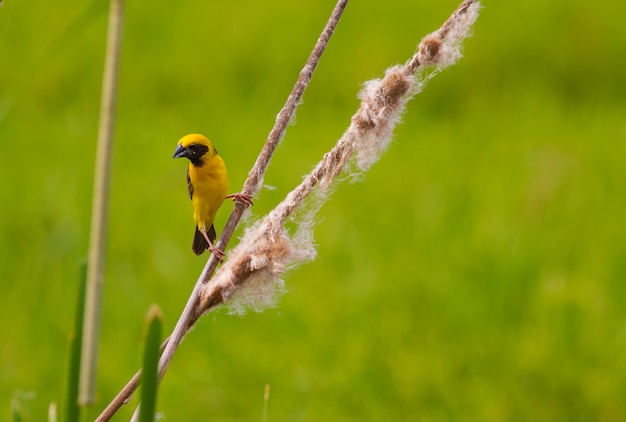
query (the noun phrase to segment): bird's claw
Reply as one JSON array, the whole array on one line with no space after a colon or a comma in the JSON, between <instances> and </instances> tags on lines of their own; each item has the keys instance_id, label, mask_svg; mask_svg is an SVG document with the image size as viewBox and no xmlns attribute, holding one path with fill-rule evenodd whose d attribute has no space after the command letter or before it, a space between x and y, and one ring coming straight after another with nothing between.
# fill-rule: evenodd
<instances>
[{"instance_id":1,"label":"bird's claw","mask_svg":"<svg viewBox=\"0 0 626 422\"><path fill-rule=\"evenodd\" d=\"M224 260L224 252L216 247L211 245L208 249L220 262L223 262Z\"/></svg>"},{"instance_id":2,"label":"bird's claw","mask_svg":"<svg viewBox=\"0 0 626 422\"><path fill-rule=\"evenodd\" d=\"M236 202L241 202L245 204L245 205L249 207L249 206L253 205L252 196L250 195L239 193L235 193L224 197L230 199L231 199Z\"/></svg>"}]
</instances>

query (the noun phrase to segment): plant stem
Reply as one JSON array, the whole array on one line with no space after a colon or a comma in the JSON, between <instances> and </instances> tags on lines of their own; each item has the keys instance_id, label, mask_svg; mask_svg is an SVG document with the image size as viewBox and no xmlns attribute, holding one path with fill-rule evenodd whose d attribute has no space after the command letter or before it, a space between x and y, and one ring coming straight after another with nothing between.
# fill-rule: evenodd
<instances>
[{"instance_id":1,"label":"plant stem","mask_svg":"<svg viewBox=\"0 0 626 422\"><path fill-rule=\"evenodd\" d=\"M265 386L264 393L264 397L263 416L262 421L264 422L268 422L269 399L270 395L270 384L266 384Z\"/></svg>"},{"instance_id":2,"label":"plant stem","mask_svg":"<svg viewBox=\"0 0 626 422\"><path fill-rule=\"evenodd\" d=\"M80 267L80 275L74 327L73 331L70 335L70 353L68 379L68 387L66 400L65 419L68 422L78 422L80 418L80 407L77 402L78 397L81 355L83 322L85 303L86 280L87 274L87 263L82 263Z\"/></svg>"},{"instance_id":3,"label":"plant stem","mask_svg":"<svg viewBox=\"0 0 626 422\"><path fill-rule=\"evenodd\" d=\"M302 96L310 81L317 64L329 41L349 0L339 0L295 84L285 104L277 116L276 122L245 182L241 193L253 196L259 191L265 171L274 152L283 137L287 127L293 116ZM198 295L202 287L210 278L219 263L212 254L208 260L169 339L166 343L159 365L159 380L163 377L176 350L184 335L200 315L194 315L194 311L198 302ZM137 386L139 379L138 372L118 394L99 416L96 421L108 421L123 404L127 403ZM237 202L216 245L219 249L224 250L235 230L246 207L243 202Z\"/></svg>"},{"instance_id":4,"label":"plant stem","mask_svg":"<svg viewBox=\"0 0 626 422\"><path fill-rule=\"evenodd\" d=\"M100 116L93 197L87 282L83 333L79 399L79 404L84 406L94 403L101 315L104 260L105 254L110 167L117 94L117 85L120 53L123 6L123 0L111 0L110 6L106 56L103 80Z\"/></svg>"},{"instance_id":5,"label":"plant stem","mask_svg":"<svg viewBox=\"0 0 626 422\"><path fill-rule=\"evenodd\" d=\"M150 422L154 421L154 417L156 408L156 402L158 386L158 364L160 351L159 346L162 328L162 313L157 305L152 305L149 312L147 320L147 334L145 344L143 365L141 383L141 407L138 406L136 411L131 421Z\"/></svg>"}]
</instances>

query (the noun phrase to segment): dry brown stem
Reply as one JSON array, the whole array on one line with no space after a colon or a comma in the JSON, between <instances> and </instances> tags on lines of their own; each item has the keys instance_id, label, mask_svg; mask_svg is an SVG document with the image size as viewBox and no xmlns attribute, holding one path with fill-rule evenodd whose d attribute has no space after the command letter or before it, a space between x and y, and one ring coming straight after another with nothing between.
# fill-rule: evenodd
<instances>
[{"instance_id":1,"label":"dry brown stem","mask_svg":"<svg viewBox=\"0 0 626 422\"><path fill-rule=\"evenodd\" d=\"M242 189L241 193L253 196L259 191L262 185L263 177L273 153L283 137L287 127L293 116L303 94L332 35L349 0L339 0L297 80L295 85L285 104L277 116L276 122L268 137L266 142L254 165L250 171ZM195 322L194 310L197 306L199 294L202 287L210 278L218 264L218 260L212 254L208 260L171 335L166 343L159 364L159 378L162 378L178 346L184 335ZM99 416L95 421L108 421L121 406L129 401L138 384L140 373L139 371L118 394ZM236 202L235 206L216 246L221 250L225 249L237 226L246 207L243 202Z\"/></svg>"}]
</instances>

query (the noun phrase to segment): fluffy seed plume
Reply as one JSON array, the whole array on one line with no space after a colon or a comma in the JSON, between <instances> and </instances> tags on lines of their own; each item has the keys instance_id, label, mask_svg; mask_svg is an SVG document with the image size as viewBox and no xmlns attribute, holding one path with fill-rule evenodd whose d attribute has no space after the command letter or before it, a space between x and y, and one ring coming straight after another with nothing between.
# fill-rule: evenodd
<instances>
[{"instance_id":1,"label":"fluffy seed plume","mask_svg":"<svg viewBox=\"0 0 626 422\"><path fill-rule=\"evenodd\" d=\"M421 90L425 83L441 70L455 63L461 56L461 43L467 36L478 15L480 4L477 0L465 0L441 28L425 37L419 45L416 53L405 64L389 68L382 79L367 81L359 95L361 102L360 108L351 119L351 124L332 150L327 153L313 170L279 205L257 224L248 230L237 247L230 253L227 261L201 291L196 316L209 311L218 305L227 301L235 304L233 309L240 313L246 306L258 311L272 305L275 299L285 289L282 277L285 269L314 258L315 252L312 242L312 222L314 214L328 196L329 189L340 175L354 176L369 169L386 149L408 101ZM292 212L301 208L311 193L315 193L316 202L307 212L299 213L298 218L293 219ZM299 228L295 235L290 237L285 228L285 221L291 217ZM428 68L432 68L429 74L424 71Z\"/></svg>"}]
</instances>

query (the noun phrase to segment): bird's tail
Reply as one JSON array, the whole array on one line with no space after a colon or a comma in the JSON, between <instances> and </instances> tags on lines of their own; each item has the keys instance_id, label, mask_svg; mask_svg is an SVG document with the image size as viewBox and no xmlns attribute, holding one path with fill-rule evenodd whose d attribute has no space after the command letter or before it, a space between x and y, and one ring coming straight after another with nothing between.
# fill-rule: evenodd
<instances>
[{"instance_id":1,"label":"bird's tail","mask_svg":"<svg viewBox=\"0 0 626 422\"><path fill-rule=\"evenodd\" d=\"M205 250L209 248L209 246L200 230L196 226L192 247L193 252L197 255L201 255ZM210 241L214 243L216 239L216 232L212 224L207 232L208 238L209 236Z\"/></svg>"}]
</instances>

